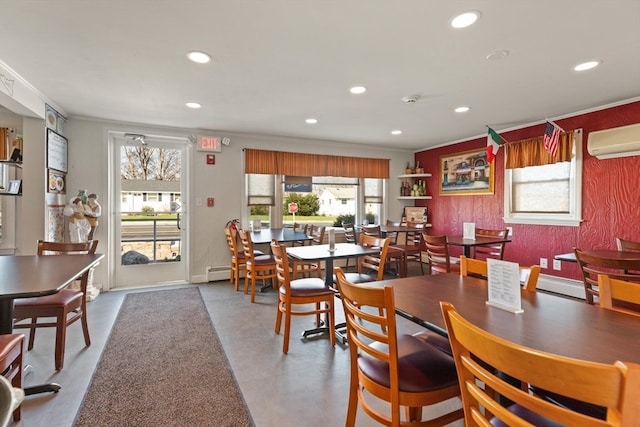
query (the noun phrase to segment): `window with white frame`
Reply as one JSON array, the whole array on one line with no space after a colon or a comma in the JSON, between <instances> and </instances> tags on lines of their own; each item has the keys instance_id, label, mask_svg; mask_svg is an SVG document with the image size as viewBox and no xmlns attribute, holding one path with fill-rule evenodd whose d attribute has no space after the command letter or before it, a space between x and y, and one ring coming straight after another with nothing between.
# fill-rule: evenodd
<instances>
[{"instance_id":1,"label":"window with white frame","mask_svg":"<svg viewBox=\"0 0 640 427\"><path fill-rule=\"evenodd\" d=\"M504 223L540 224L545 225L578 226L582 219L581 199L582 179L582 130L576 130L573 135L574 140L571 161L538 166L531 166L513 169L505 169L504 181Z\"/></svg>"}]
</instances>

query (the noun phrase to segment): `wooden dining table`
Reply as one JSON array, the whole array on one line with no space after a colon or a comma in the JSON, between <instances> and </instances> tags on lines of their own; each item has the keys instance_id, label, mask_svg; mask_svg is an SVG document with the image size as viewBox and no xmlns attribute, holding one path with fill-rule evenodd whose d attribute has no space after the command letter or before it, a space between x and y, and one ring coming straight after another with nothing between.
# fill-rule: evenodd
<instances>
[{"instance_id":1,"label":"wooden dining table","mask_svg":"<svg viewBox=\"0 0 640 427\"><path fill-rule=\"evenodd\" d=\"M374 286L391 285L394 289L396 310L399 315L445 336L446 331L439 301L448 301L468 320L486 331L510 341L539 350L564 356L605 363L612 363L617 360L640 363L640 317L605 309L576 300L542 292L521 291L523 313L515 314L486 304L488 287L486 280L449 273L403 278L374 282Z\"/></svg>"},{"instance_id":2,"label":"wooden dining table","mask_svg":"<svg viewBox=\"0 0 640 427\"><path fill-rule=\"evenodd\" d=\"M313 238L302 232L288 228L271 228L269 229L265 229L255 230L251 232L251 237L254 244L269 244L274 239L281 243L297 241L307 241Z\"/></svg>"},{"instance_id":3,"label":"wooden dining table","mask_svg":"<svg viewBox=\"0 0 640 427\"><path fill-rule=\"evenodd\" d=\"M463 246L463 253L468 259L470 256L472 247L488 245L492 245L511 242L511 240L507 237L503 237L477 236L473 239L464 238L462 235L457 236L447 236L447 244L450 246Z\"/></svg>"},{"instance_id":4,"label":"wooden dining table","mask_svg":"<svg viewBox=\"0 0 640 427\"><path fill-rule=\"evenodd\" d=\"M14 300L21 298L30 298L55 294L68 286L77 278L99 263L104 256L103 254L76 254L72 255L36 255L0 256L0 334L12 334L14 317ZM24 388L27 395L45 392L57 392L61 386L57 384L46 384L44 385Z\"/></svg>"},{"instance_id":5,"label":"wooden dining table","mask_svg":"<svg viewBox=\"0 0 640 427\"><path fill-rule=\"evenodd\" d=\"M623 251L607 249L596 249L592 250L587 250L581 251L589 256L593 256L601 258L605 258L617 260L629 260L636 261L640 263L640 252L627 251ZM563 261L568 262L577 262L575 253L571 252L569 253L561 254L554 256L554 259Z\"/></svg>"}]
</instances>

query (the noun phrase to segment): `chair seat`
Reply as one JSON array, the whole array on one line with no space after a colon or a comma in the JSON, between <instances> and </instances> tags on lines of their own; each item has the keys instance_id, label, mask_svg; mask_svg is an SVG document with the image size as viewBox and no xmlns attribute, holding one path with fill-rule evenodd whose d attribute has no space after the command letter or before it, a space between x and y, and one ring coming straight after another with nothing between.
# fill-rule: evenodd
<instances>
[{"instance_id":1,"label":"chair seat","mask_svg":"<svg viewBox=\"0 0 640 427\"><path fill-rule=\"evenodd\" d=\"M452 351L450 343L448 338L441 335L437 333L431 331L427 331L414 334L414 337L424 342L433 346L442 351L452 357Z\"/></svg>"},{"instance_id":2,"label":"chair seat","mask_svg":"<svg viewBox=\"0 0 640 427\"><path fill-rule=\"evenodd\" d=\"M28 309L34 307L41 309L49 307L50 308L61 308L65 306L73 306L75 302L78 307L81 306L83 295L82 291L70 289L64 289L58 293L36 298L32 298L16 299L14 303L14 307L24 309Z\"/></svg>"},{"instance_id":3,"label":"chair seat","mask_svg":"<svg viewBox=\"0 0 640 427\"><path fill-rule=\"evenodd\" d=\"M442 389L457 384L458 380L453 358L431 345L411 335L405 334L398 337L398 353L399 387L400 392L411 392L418 393ZM389 364L362 353L358 360L358 365L362 372L373 381L386 387L390 387L389 370ZM384 344L374 344L375 347L383 348Z\"/></svg>"},{"instance_id":4,"label":"chair seat","mask_svg":"<svg viewBox=\"0 0 640 427\"><path fill-rule=\"evenodd\" d=\"M290 285L291 297L308 297L335 294L334 290L326 287L323 279L317 278L303 278L301 279L291 280ZM280 286L279 291L282 295L286 295L286 289L284 286Z\"/></svg>"},{"instance_id":5,"label":"chair seat","mask_svg":"<svg viewBox=\"0 0 640 427\"><path fill-rule=\"evenodd\" d=\"M5 360L8 355L22 342L24 335L20 334L0 334L0 360Z\"/></svg>"},{"instance_id":6,"label":"chair seat","mask_svg":"<svg viewBox=\"0 0 640 427\"><path fill-rule=\"evenodd\" d=\"M606 420L607 410L606 408L563 396L534 386L530 386L530 390L535 394L548 401L556 405L599 419Z\"/></svg>"},{"instance_id":7,"label":"chair seat","mask_svg":"<svg viewBox=\"0 0 640 427\"><path fill-rule=\"evenodd\" d=\"M513 413L537 427L561 427L565 425L560 423L559 423L541 415L533 412L522 406L517 404L509 406L509 411ZM498 419L494 418L490 420L492 425L498 427L507 427L509 426Z\"/></svg>"},{"instance_id":8,"label":"chair seat","mask_svg":"<svg viewBox=\"0 0 640 427\"><path fill-rule=\"evenodd\" d=\"M275 260L272 255L260 255L254 257L254 261L256 266L262 266L271 264L271 265L275 264ZM251 265L253 261L249 260L248 259L247 264Z\"/></svg>"}]
</instances>

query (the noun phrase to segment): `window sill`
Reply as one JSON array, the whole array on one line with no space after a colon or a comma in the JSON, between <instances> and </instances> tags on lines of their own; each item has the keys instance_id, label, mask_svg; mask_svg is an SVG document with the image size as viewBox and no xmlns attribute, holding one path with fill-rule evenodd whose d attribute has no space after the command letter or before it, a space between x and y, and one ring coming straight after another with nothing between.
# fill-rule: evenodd
<instances>
[{"instance_id":1,"label":"window sill","mask_svg":"<svg viewBox=\"0 0 640 427\"><path fill-rule=\"evenodd\" d=\"M544 225L551 226L567 226L578 227L582 223L582 219L558 218L538 218L530 217L524 218L508 217L504 217L503 219L505 223L512 224Z\"/></svg>"}]
</instances>

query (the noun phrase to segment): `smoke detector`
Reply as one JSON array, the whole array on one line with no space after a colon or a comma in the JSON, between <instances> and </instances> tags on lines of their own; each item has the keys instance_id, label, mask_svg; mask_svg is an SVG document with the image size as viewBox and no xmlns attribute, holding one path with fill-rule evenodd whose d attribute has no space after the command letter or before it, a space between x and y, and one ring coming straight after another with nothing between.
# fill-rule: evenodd
<instances>
[{"instance_id":1,"label":"smoke detector","mask_svg":"<svg viewBox=\"0 0 640 427\"><path fill-rule=\"evenodd\" d=\"M402 98L402 101L407 104L412 104L417 102L419 98L418 96L407 96Z\"/></svg>"}]
</instances>

